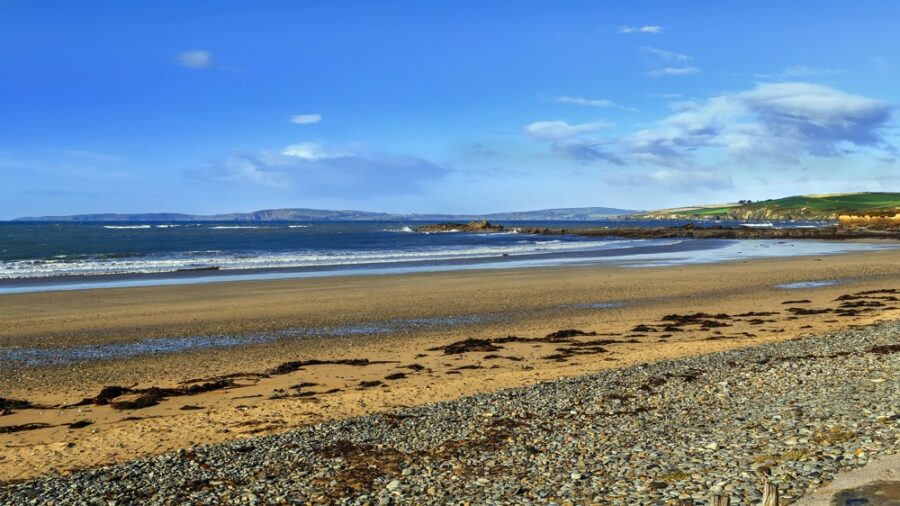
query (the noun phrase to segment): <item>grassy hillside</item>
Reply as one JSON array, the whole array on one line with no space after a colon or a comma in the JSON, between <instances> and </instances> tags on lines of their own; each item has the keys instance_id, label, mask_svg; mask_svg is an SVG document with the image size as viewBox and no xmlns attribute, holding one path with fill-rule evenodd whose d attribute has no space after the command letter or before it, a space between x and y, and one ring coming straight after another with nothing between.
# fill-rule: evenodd
<instances>
[{"instance_id":1,"label":"grassy hillside","mask_svg":"<svg viewBox=\"0 0 900 506\"><path fill-rule=\"evenodd\" d=\"M893 215L900 212L900 193L860 193L798 196L747 203L726 204L711 206L700 206L661 210L639 215L643 217L658 219L687 219L691 218L706 219L777 220L799 219L804 220L835 220L841 215Z\"/></svg>"}]
</instances>

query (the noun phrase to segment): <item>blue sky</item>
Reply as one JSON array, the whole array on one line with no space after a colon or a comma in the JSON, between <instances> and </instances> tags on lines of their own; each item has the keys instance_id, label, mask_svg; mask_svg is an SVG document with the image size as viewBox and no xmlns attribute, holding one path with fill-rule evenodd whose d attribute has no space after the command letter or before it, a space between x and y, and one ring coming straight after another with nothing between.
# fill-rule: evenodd
<instances>
[{"instance_id":1,"label":"blue sky","mask_svg":"<svg viewBox=\"0 0 900 506\"><path fill-rule=\"evenodd\" d=\"M557 207L604 206L647 209L697 203L769 198L801 193L900 190L898 137L900 3L878 1L712 2L517 2L483 1L87 2L0 1L0 217L98 212L172 211L206 213L281 207L343 208L403 212L486 212Z\"/></svg>"}]
</instances>

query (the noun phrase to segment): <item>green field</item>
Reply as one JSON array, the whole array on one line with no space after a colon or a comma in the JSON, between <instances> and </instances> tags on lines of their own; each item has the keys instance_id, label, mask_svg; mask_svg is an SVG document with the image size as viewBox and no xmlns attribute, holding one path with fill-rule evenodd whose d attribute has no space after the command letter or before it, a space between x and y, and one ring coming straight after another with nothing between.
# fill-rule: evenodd
<instances>
[{"instance_id":1,"label":"green field","mask_svg":"<svg viewBox=\"0 0 900 506\"><path fill-rule=\"evenodd\" d=\"M643 217L654 218L745 219L757 219L772 220L787 219L832 220L843 214L860 215L892 215L900 212L900 193L873 192L866 193L795 196L754 202L747 204L731 204L719 206L700 206L656 211L644 214Z\"/></svg>"}]
</instances>

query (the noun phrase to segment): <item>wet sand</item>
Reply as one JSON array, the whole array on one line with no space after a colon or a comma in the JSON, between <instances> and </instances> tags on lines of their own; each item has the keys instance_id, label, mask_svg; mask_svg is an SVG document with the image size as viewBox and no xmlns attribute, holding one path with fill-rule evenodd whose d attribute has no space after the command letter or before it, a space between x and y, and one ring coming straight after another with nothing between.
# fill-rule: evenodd
<instances>
[{"instance_id":1,"label":"wet sand","mask_svg":"<svg viewBox=\"0 0 900 506\"><path fill-rule=\"evenodd\" d=\"M310 423L443 400L614 367L784 340L899 317L900 279L900 254L886 252L645 269L610 267L570 267L312 279L25 294L0 296L0 346L51 352L76 346L134 343L143 339L214 335L263 335L301 328L365 328L386 322L479 315L475 320L437 320L437 324L371 334L296 337L239 346L44 367L0 369L0 397L28 401L34 407L9 406L0 418L0 480L19 479L53 470L62 472L195 445L287 430ZM782 290L774 285L837 279L836 286ZM132 388L113 398L96 398L103 388L112 385ZM578 329L591 335L546 337L562 329ZM470 338L480 339L448 350L446 345ZM86 398L95 399L77 407L61 408ZM852 294L872 290L889 290L857 297ZM168 392L140 391L152 387L166 387Z\"/></svg>"}]
</instances>

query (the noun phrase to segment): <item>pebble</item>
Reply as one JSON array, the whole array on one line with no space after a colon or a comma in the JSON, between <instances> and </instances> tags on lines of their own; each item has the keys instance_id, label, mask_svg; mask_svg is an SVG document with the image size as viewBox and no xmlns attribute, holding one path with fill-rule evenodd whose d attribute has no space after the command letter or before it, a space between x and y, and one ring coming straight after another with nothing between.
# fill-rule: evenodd
<instances>
[{"instance_id":1,"label":"pebble","mask_svg":"<svg viewBox=\"0 0 900 506\"><path fill-rule=\"evenodd\" d=\"M751 348L632 366L428 405L311 426L284 433L206 446L94 469L0 485L0 504L104 505L109 504L369 504L540 504L705 505L712 491L730 495L733 504L759 503L761 479L774 481L788 503L831 479L836 473L865 465L872 457L900 452L900 379L900 353L869 353L869 347L900 343L900 322L889 323Z\"/></svg>"}]
</instances>

